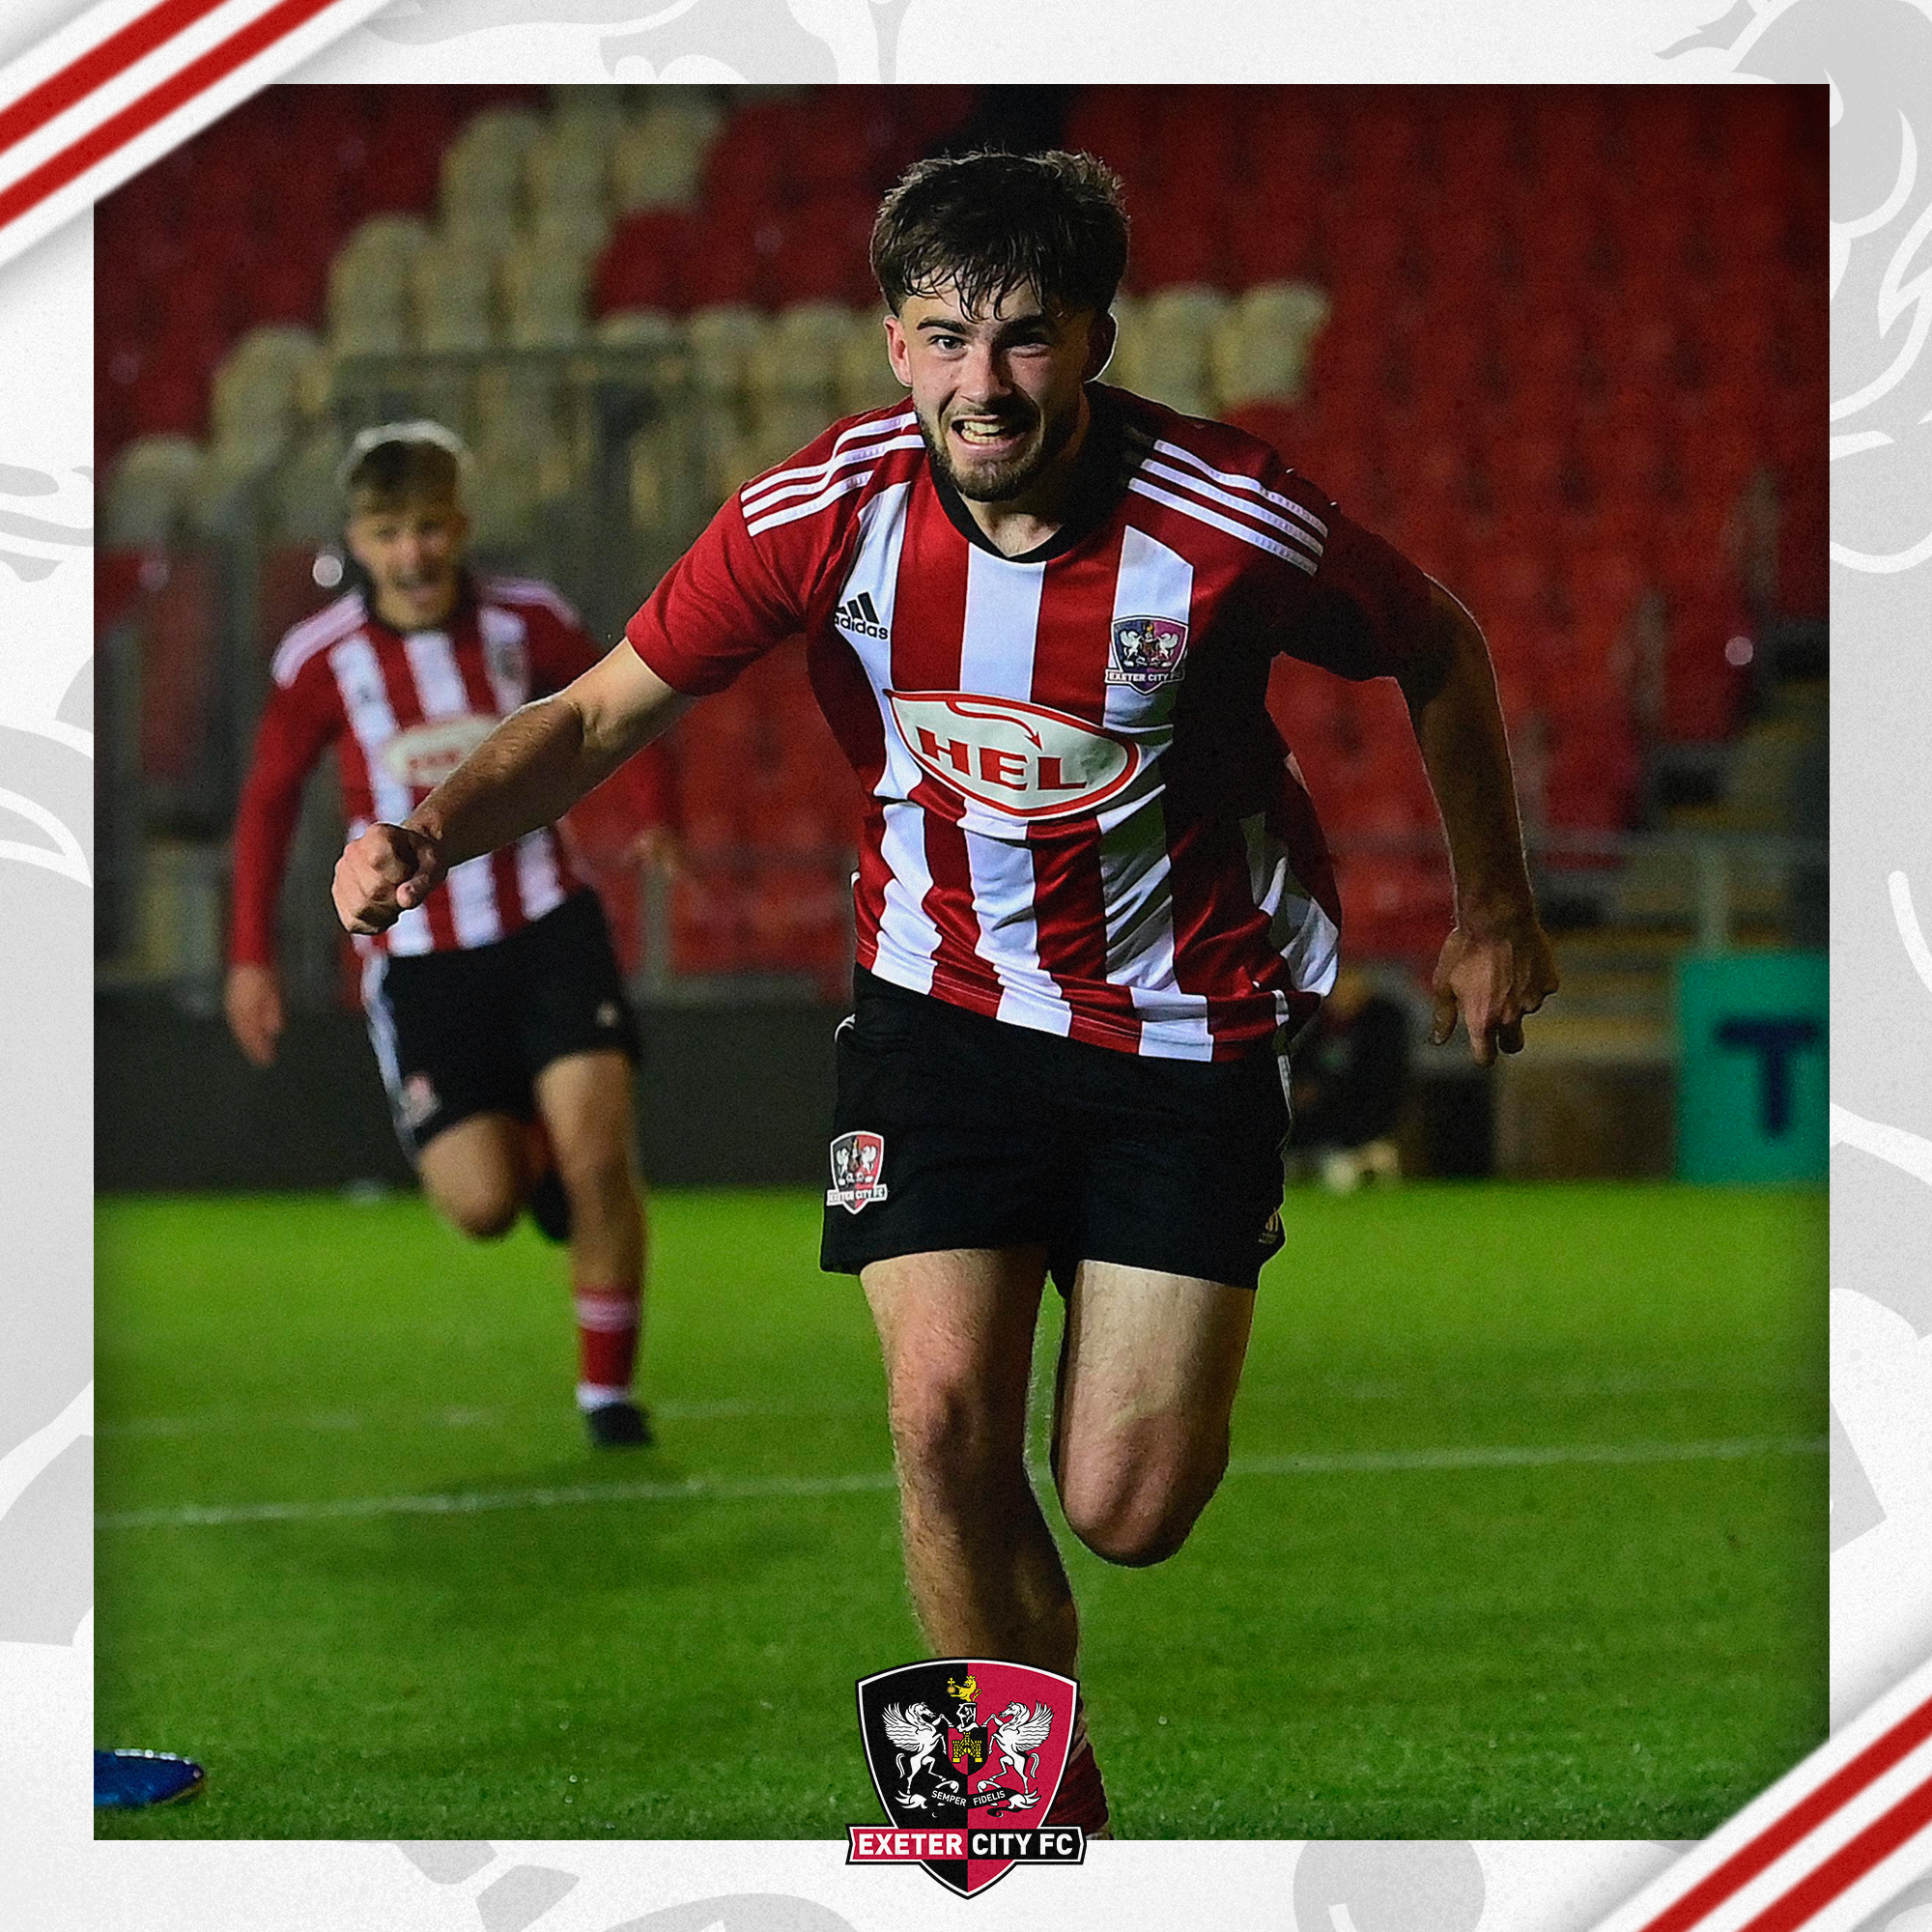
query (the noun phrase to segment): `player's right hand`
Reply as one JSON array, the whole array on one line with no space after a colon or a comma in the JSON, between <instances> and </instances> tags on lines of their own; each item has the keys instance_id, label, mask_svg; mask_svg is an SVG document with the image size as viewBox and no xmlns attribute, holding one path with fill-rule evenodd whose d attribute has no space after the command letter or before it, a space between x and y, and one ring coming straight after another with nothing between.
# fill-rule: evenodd
<instances>
[{"instance_id":1,"label":"player's right hand","mask_svg":"<svg viewBox=\"0 0 1932 1932\"><path fill-rule=\"evenodd\" d=\"M273 1063L286 1019L278 977L271 967L257 963L238 963L230 968L224 990L224 1010L231 1032L245 1057L258 1068L265 1068Z\"/></svg>"},{"instance_id":2,"label":"player's right hand","mask_svg":"<svg viewBox=\"0 0 1932 1932\"><path fill-rule=\"evenodd\" d=\"M339 919L349 932L366 935L387 930L405 911L417 906L441 880L446 870L436 843L426 833L405 826L379 822L347 846L334 870L332 896Z\"/></svg>"}]
</instances>

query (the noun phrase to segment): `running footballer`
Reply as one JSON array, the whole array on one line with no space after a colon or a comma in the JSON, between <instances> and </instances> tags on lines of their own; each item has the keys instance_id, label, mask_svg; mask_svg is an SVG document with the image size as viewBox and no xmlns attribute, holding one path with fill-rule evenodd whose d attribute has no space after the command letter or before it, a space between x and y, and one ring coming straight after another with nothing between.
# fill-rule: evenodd
<instances>
[{"instance_id":1,"label":"running footballer","mask_svg":"<svg viewBox=\"0 0 1932 1932\"><path fill-rule=\"evenodd\" d=\"M526 1208L551 1237L568 1243L578 1347L577 1405L595 1447L646 1445L651 1425L632 1387L641 1325L645 1231L635 1170L633 1097L637 1031L600 903L554 825L543 823L504 851L460 867L441 895L360 942L362 1004L399 1137L432 1204L452 1226L479 1240L504 1235ZM560 690L599 656L573 610L551 586L531 580L483 576L469 569L459 439L437 423L420 421L374 426L356 438L343 469L345 542L360 582L283 638L237 816L226 1014L238 1043L258 1067L273 1062L285 1017L275 960L275 905L306 776L333 749L353 829L405 815L495 724L535 694ZM660 753L628 773L640 854L668 855Z\"/></svg>"},{"instance_id":2,"label":"running footballer","mask_svg":"<svg viewBox=\"0 0 1932 1932\"><path fill-rule=\"evenodd\" d=\"M1450 847L1457 911L1435 976L1437 1039L1463 1018L1479 1064L1521 1046L1521 1024L1557 983L1527 880L1494 679L1481 633L1458 602L1252 437L1102 384L1128 236L1117 179L1089 156L976 155L919 163L885 199L872 236L888 355L908 401L844 422L736 493L630 623L624 643L558 696L521 711L401 824L375 826L344 853L334 897L351 929L375 932L422 904L449 867L543 824L765 650L803 633L816 696L866 790L854 1016L840 1031L822 1265L860 1275L884 1349L911 1592L936 1654L1007 1658L1075 1675L1078 1625L1065 1573L1022 1463L1029 1359L1045 1281L1066 1296L1051 1462L1067 1522L1093 1550L1131 1566L1177 1551L1221 1479L1260 1266L1282 1245L1283 1049L1335 977L1339 903L1313 805L1264 704L1271 657L1283 651L1350 678L1395 677L1406 696ZM1082 1726L1049 1822L1108 1829L1107 1799Z\"/></svg>"}]
</instances>

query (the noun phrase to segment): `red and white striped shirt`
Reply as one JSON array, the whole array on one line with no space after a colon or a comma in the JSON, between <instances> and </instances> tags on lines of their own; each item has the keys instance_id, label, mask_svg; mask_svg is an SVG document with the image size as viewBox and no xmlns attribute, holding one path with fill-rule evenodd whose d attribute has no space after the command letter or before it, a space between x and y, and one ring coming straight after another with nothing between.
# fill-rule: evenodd
<instances>
[{"instance_id":1,"label":"red and white striped shirt","mask_svg":"<svg viewBox=\"0 0 1932 1932\"><path fill-rule=\"evenodd\" d=\"M372 614L359 592L343 596L288 632L274 654L270 691L237 815L230 956L235 963L273 961L275 903L305 777L331 743L337 752L344 807L353 838L377 821L399 822L505 717L531 698L560 690L602 655L571 607L549 585L530 580L494 578L469 583L446 628L399 633ZM554 908L581 884L556 829L544 827L504 849L452 867L443 889L360 948L404 954L459 950L494 943ZM641 822L664 816L661 761L648 755L629 769Z\"/></svg>"},{"instance_id":2,"label":"red and white striped shirt","mask_svg":"<svg viewBox=\"0 0 1932 1932\"><path fill-rule=\"evenodd\" d=\"M680 692L716 692L760 652L802 631L816 696L867 795L856 900L859 963L881 978L1003 1020L1145 1055L1195 1059L1234 1057L1307 1015L1335 975L1339 909L1328 854L1305 787L1264 704L1271 656L1285 651L1356 679L1389 673L1425 642L1429 583L1419 571L1247 434L1097 384L1068 521L1047 546L1015 559L998 554L929 461L909 405L852 418L740 490L631 621L626 634L644 662Z\"/></svg>"}]
</instances>

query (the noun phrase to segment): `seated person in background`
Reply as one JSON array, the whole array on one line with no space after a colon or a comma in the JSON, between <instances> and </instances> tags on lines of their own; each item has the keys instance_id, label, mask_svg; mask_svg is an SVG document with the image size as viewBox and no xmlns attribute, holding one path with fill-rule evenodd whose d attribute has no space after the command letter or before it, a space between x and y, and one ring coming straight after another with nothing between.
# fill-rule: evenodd
<instances>
[{"instance_id":1,"label":"seated person in background","mask_svg":"<svg viewBox=\"0 0 1932 1932\"><path fill-rule=\"evenodd\" d=\"M1294 1125L1291 1147L1304 1172L1314 1171L1331 1191L1349 1192L1367 1179L1395 1179L1401 1168L1394 1134L1407 1094L1410 1047L1408 1015L1400 1002L1378 991L1364 970L1346 966L1295 1049L1293 1093Z\"/></svg>"}]
</instances>

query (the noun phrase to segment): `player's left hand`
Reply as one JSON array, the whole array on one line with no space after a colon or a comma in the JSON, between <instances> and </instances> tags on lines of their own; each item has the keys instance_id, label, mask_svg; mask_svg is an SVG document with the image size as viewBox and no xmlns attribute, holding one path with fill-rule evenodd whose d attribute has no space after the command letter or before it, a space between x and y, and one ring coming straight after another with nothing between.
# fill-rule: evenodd
<instances>
[{"instance_id":1,"label":"player's left hand","mask_svg":"<svg viewBox=\"0 0 1932 1932\"><path fill-rule=\"evenodd\" d=\"M1480 1067L1492 1065L1497 1051L1513 1054L1523 1048L1522 1017L1538 1010L1559 982L1548 941L1532 912L1508 922L1475 927L1458 923L1444 944L1434 978L1434 1022L1430 1037L1433 1044L1443 1044L1451 1037L1460 1016L1466 1028L1473 1059Z\"/></svg>"}]
</instances>

